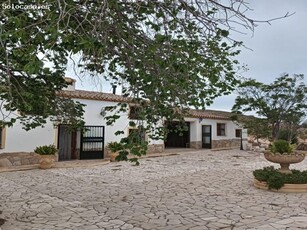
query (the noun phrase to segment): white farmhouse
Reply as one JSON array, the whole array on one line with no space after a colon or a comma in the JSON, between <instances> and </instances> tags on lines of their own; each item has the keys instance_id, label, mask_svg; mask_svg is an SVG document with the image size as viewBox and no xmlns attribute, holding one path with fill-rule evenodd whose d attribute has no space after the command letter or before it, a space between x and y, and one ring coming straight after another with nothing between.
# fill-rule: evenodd
<instances>
[{"instance_id":1,"label":"white farmhouse","mask_svg":"<svg viewBox=\"0 0 307 230\"><path fill-rule=\"evenodd\" d=\"M108 126L104 117L104 108L107 106L113 106L118 104L118 102L127 102L127 98L120 95L80 90L75 89L75 80L71 79L73 84L61 92L61 96L74 99L85 105L84 119L87 131L82 134L79 132L70 132L68 125L55 124L49 120L43 127L28 131L23 130L20 124L16 123L13 127L4 127L0 128L0 157L5 153L5 155L21 152L32 152L37 146L55 144L59 151L59 160L86 159L100 159L108 157L104 147L110 142L117 141L129 134L133 128L129 126L130 116L128 113L121 113L119 119L114 125ZM238 148L242 147L242 141L244 146L247 139L247 132L241 128L231 120L229 112L206 110L191 110L191 116L184 118L189 129L180 135L175 132L170 132L166 140L152 140L145 136L149 142L149 152L163 152L165 148L193 148L198 149L202 148L211 149L221 149ZM123 130L124 134L118 136L114 135L117 130ZM163 124L171 127L177 124L175 121L168 124Z\"/></svg>"}]
</instances>

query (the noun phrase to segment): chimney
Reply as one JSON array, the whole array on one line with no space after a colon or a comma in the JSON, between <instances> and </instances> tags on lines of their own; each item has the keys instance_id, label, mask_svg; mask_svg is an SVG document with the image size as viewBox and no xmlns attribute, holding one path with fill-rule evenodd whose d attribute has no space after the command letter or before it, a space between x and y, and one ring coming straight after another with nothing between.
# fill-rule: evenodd
<instances>
[{"instance_id":1,"label":"chimney","mask_svg":"<svg viewBox=\"0 0 307 230\"><path fill-rule=\"evenodd\" d=\"M116 90L117 86L116 85L112 85L113 93L114 94L116 94Z\"/></svg>"},{"instance_id":2,"label":"chimney","mask_svg":"<svg viewBox=\"0 0 307 230\"><path fill-rule=\"evenodd\" d=\"M72 78L68 77L64 77L64 78L66 82L67 84L68 82L68 86L65 88L64 89L64 90L73 91L75 90L75 86L76 80Z\"/></svg>"}]
</instances>

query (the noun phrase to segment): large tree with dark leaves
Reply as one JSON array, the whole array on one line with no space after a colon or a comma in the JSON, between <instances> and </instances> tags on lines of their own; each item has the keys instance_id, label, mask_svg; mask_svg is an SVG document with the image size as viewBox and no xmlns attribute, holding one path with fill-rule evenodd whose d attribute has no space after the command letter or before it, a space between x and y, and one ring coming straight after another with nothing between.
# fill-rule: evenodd
<instances>
[{"instance_id":1,"label":"large tree with dark leaves","mask_svg":"<svg viewBox=\"0 0 307 230\"><path fill-rule=\"evenodd\" d=\"M285 129L292 133L307 115L307 87L304 80L304 76L300 74L291 76L287 74L283 74L270 84L264 84L253 79L249 79L243 82L237 90L238 95L232 110L236 113L241 112L254 111L260 117L265 119L261 119L262 123L267 122L268 124L267 129L271 129L271 138L274 140L278 139L280 134L281 128Z\"/></svg>"},{"instance_id":2,"label":"large tree with dark leaves","mask_svg":"<svg viewBox=\"0 0 307 230\"><path fill-rule=\"evenodd\" d=\"M0 80L1 120L11 124L19 118L28 130L46 122L47 117L54 117L67 123L79 122L82 111L81 104L77 105L68 99L58 97L56 92L62 89L66 84L63 77L69 57L79 56L78 69L95 77L103 77L115 84L126 83L125 94L132 97L140 106L141 113L146 123L146 131L162 120L182 119L190 107L201 108L211 104L214 98L231 92L237 84L236 72L238 63L234 58L239 52L237 47L240 43L229 38L229 31L236 30L240 26L253 30L255 22L243 15L250 7L242 0L219 1L213 0L171 0L161 1L107 0L103 1L83 0L65 1L61 0L11 1L3 1L0 16ZM11 121L8 113L19 111ZM20 6L14 8L12 4Z\"/></svg>"}]
</instances>

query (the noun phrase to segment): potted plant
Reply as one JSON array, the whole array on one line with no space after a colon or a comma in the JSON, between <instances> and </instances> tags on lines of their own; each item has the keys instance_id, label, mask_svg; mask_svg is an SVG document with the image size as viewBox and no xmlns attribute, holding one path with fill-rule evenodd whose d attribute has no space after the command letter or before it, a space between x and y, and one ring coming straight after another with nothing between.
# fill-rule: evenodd
<instances>
[{"instance_id":1,"label":"potted plant","mask_svg":"<svg viewBox=\"0 0 307 230\"><path fill-rule=\"evenodd\" d=\"M269 161L275 163L279 163L281 167L278 172L289 174L291 174L291 170L289 169L289 165L291 164L298 163L304 160L305 156L306 155L302 152L294 150L294 145L290 145L287 141L283 140L276 140L270 145L268 150L264 151L264 157Z\"/></svg>"},{"instance_id":2,"label":"potted plant","mask_svg":"<svg viewBox=\"0 0 307 230\"><path fill-rule=\"evenodd\" d=\"M55 154L56 156L57 151L56 147L53 145L43 145L45 146L40 146L36 148L35 148L34 152L40 155L41 157L40 161L40 165L39 168L43 169L47 169L51 168L54 164L55 158Z\"/></svg>"},{"instance_id":3,"label":"potted plant","mask_svg":"<svg viewBox=\"0 0 307 230\"><path fill-rule=\"evenodd\" d=\"M109 142L107 145L108 151L109 149L109 153L110 161L112 162L116 161L116 157L118 156L120 151L124 149L122 144L118 142Z\"/></svg>"}]
</instances>

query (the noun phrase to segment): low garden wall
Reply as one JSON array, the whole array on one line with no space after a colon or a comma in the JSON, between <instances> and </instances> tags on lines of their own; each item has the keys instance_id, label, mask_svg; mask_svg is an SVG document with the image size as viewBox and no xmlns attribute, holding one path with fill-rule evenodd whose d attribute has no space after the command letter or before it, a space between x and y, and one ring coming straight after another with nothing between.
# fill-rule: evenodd
<instances>
[{"instance_id":1,"label":"low garden wall","mask_svg":"<svg viewBox=\"0 0 307 230\"><path fill-rule=\"evenodd\" d=\"M224 149L231 148L239 148L241 143L241 139L237 139L238 138L234 139L218 140L212 140L212 149L222 149L226 148ZM243 139L243 141L246 141L246 139Z\"/></svg>"},{"instance_id":2,"label":"low garden wall","mask_svg":"<svg viewBox=\"0 0 307 230\"><path fill-rule=\"evenodd\" d=\"M152 145L148 145L148 148L147 153L160 153L164 152L164 144L154 144Z\"/></svg>"},{"instance_id":3,"label":"low garden wall","mask_svg":"<svg viewBox=\"0 0 307 230\"><path fill-rule=\"evenodd\" d=\"M212 140L212 149L224 149L239 148L241 144L241 139L235 138L237 139L228 139L216 140ZM202 145L201 141L191 141L190 144L190 148L199 149L203 148L202 147ZM247 139L243 139L243 141L247 141Z\"/></svg>"},{"instance_id":4,"label":"low garden wall","mask_svg":"<svg viewBox=\"0 0 307 230\"><path fill-rule=\"evenodd\" d=\"M4 153L0 154L0 168L3 167L21 166L28 165L32 165L39 164L40 159L40 155L33 152L16 152L12 153ZM55 159L57 162L58 157L56 154Z\"/></svg>"},{"instance_id":5,"label":"low garden wall","mask_svg":"<svg viewBox=\"0 0 307 230\"><path fill-rule=\"evenodd\" d=\"M0 154L0 167L4 167L19 166L28 165L39 164L40 157L41 156L35 153L23 152L15 152L13 153L6 153Z\"/></svg>"}]
</instances>

